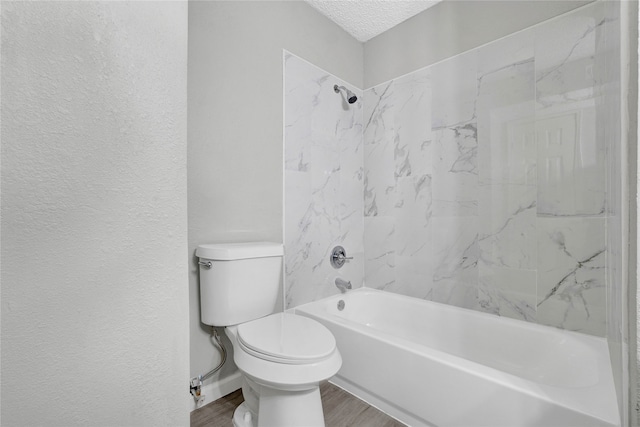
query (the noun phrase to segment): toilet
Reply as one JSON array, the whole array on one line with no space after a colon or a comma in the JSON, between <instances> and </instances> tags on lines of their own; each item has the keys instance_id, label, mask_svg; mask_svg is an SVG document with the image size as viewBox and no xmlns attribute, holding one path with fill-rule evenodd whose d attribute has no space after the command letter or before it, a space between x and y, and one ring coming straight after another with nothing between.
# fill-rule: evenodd
<instances>
[{"instance_id":1,"label":"toilet","mask_svg":"<svg viewBox=\"0 0 640 427\"><path fill-rule=\"evenodd\" d=\"M199 259L200 279L201 321L207 325L223 327L233 346L235 363L243 375L242 391L245 401L234 411L233 422L235 427L318 427L325 426L318 383L335 375L341 366L342 360L332 333L317 321L290 313L276 312L282 273L283 244L267 242L247 243L204 244L197 247L196 255Z\"/></svg>"}]
</instances>

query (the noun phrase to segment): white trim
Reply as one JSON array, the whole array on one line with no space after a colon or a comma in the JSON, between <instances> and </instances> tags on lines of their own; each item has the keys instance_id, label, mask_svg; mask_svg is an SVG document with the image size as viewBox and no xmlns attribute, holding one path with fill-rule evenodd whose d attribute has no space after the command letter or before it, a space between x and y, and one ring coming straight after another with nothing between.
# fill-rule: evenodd
<instances>
[{"instance_id":1,"label":"white trim","mask_svg":"<svg viewBox=\"0 0 640 427\"><path fill-rule=\"evenodd\" d=\"M242 386L242 377L240 371L236 371L235 373L218 381L215 381L209 384L202 386L201 391L201 398L197 404L195 399L190 399L190 411L197 409L241 388Z\"/></svg>"}]
</instances>

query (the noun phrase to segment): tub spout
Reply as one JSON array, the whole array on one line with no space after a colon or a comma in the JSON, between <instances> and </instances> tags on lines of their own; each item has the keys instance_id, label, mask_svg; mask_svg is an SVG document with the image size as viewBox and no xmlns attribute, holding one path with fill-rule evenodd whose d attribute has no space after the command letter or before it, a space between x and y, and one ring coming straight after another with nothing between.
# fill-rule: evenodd
<instances>
[{"instance_id":1,"label":"tub spout","mask_svg":"<svg viewBox=\"0 0 640 427\"><path fill-rule=\"evenodd\" d=\"M346 281L340 278L336 278L335 280L335 284L341 292L342 293L346 293L346 291L352 289L352 286L350 281Z\"/></svg>"}]
</instances>

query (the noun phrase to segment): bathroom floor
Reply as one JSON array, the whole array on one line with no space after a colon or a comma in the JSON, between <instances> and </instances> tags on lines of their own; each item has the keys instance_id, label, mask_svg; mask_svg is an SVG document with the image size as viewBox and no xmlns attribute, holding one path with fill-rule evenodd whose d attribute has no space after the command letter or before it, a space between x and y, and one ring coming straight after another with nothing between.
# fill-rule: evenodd
<instances>
[{"instance_id":1,"label":"bathroom floor","mask_svg":"<svg viewBox=\"0 0 640 427\"><path fill-rule=\"evenodd\" d=\"M370 427L405 427L405 425L394 419L340 388L328 382L324 382L320 386L325 420L327 427L355 427L359 426ZM243 400L241 390L238 390L203 407L191 412L191 427L203 427L207 426L226 427L233 427L231 418L234 410Z\"/></svg>"}]
</instances>

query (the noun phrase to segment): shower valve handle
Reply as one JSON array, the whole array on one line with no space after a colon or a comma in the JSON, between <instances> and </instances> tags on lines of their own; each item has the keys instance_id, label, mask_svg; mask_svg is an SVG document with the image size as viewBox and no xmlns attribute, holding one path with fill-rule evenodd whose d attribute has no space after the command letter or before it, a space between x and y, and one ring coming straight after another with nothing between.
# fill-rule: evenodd
<instances>
[{"instance_id":1,"label":"shower valve handle","mask_svg":"<svg viewBox=\"0 0 640 427\"><path fill-rule=\"evenodd\" d=\"M342 267L346 261L353 259L353 257L347 257L345 249L341 246L336 246L332 251L330 258L330 262L333 267L337 269Z\"/></svg>"}]
</instances>

